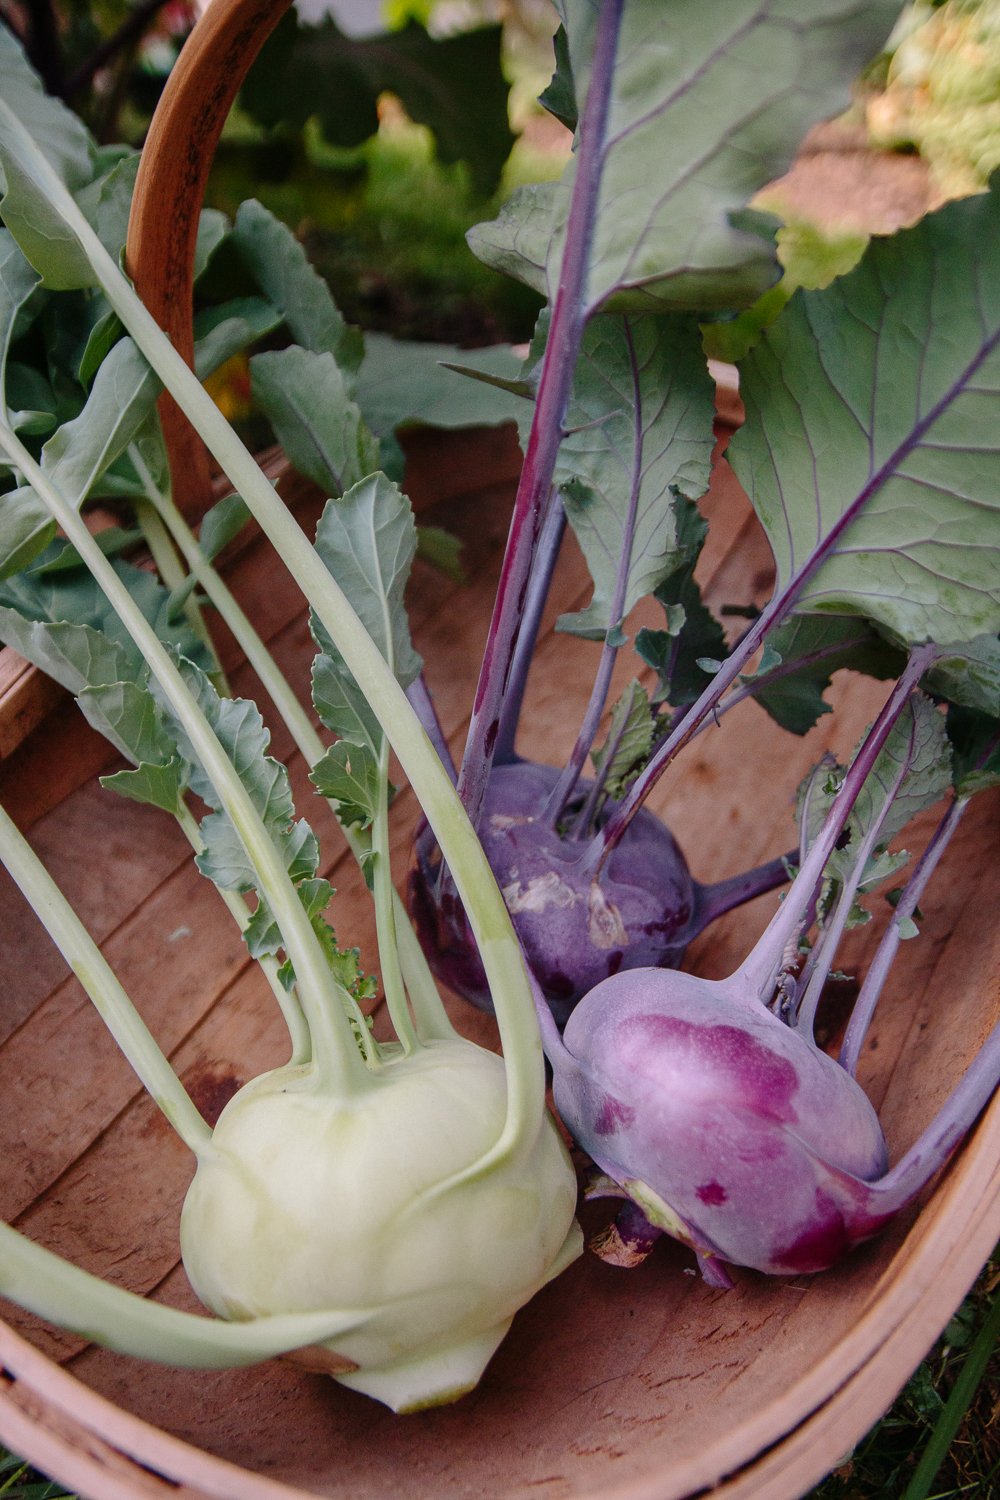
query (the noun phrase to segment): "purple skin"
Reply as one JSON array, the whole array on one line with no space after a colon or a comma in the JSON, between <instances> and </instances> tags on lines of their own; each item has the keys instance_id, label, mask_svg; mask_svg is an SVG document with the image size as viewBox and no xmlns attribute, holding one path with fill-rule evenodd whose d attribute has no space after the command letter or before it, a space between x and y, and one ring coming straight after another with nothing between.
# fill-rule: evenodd
<instances>
[{"instance_id":1,"label":"purple skin","mask_svg":"<svg viewBox=\"0 0 1000 1500\"><path fill-rule=\"evenodd\" d=\"M910 662L859 752L785 901L742 966L723 982L648 967L612 976L593 989L574 1010L562 1038L536 988L536 1003L545 1051L553 1067L555 1104L566 1125L605 1175L591 1196L622 1196L627 1211L595 1248L615 1264L636 1264L652 1243L634 1214L696 1249L707 1282L727 1286L726 1262L781 1276L821 1271L879 1232L943 1165L991 1094L1000 1076L1000 1025L994 1031L930 1127L892 1170L877 1115L850 1071L817 1049L804 1007L793 1027L768 1009L785 955L811 908L813 892L870 770L935 647L920 647L911 654ZM932 859L917 869L906 905L914 905ZM828 971L834 953L824 951L823 968Z\"/></svg>"},{"instance_id":2,"label":"purple skin","mask_svg":"<svg viewBox=\"0 0 1000 1500\"><path fill-rule=\"evenodd\" d=\"M543 814L549 795L561 776L557 768L526 762L495 767L487 788L480 838L504 894L524 951L558 1024L562 1026L585 993L621 970L676 967L693 937L722 912L787 881L782 860L717 885L703 886L692 879L680 849L666 827L647 809L637 813L597 879L580 872L580 860L586 845L560 837ZM426 825L416 839L417 861L409 879L408 902L423 947L438 978L482 1010L493 1010L486 979L462 908L449 879L439 883L441 857ZM585 796L590 783L580 782L577 794Z\"/></svg>"}]
</instances>

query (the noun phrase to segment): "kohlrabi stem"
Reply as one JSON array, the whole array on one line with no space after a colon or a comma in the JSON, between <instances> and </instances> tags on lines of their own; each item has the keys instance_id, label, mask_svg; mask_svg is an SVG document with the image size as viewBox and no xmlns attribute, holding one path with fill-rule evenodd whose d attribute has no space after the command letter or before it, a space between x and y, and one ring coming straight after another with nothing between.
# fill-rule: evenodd
<instances>
[{"instance_id":1,"label":"kohlrabi stem","mask_svg":"<svg viewBox=\"0 0 1000 1500\"><path fill-rule=\"evenodd\" d=\"M87 529L77 511L67 503L6 424L0 423L0 445L17 465L79 553L133 639L176 714L242 842L282 934L282 939L296 972L298 988L311 1033L314 1064L330 1086L348 1094L364 1087L369 1077L344 1014L343 990L331 973L317 937L275 845L225 751L167 651Z\"/></svg>"},{"instance_id":2,"label":"kohlrabi stem","mask_svg":"<svg viewBox=\"0 0 1000 1500\"><path fill-rule=\"evenodd\" d=\"M278 976L278 964L274 956L267 955L257 960L268 981L287 1025L292 1049L289 1064L305 1064L311 1059L311 1039L302 1009L295 991L287 991ZM200 855L205 848L197 821L181 798L176 815L180 827L196 855ZM217 887L224 903L236 921L241 933L245 932L251 917L245 898L238 893Z\"/></svg>"},{"instance_id":3,"label":"kohlrabi stem","mask_svg":"<svg viewBox=\"0 0 1000 1500\"><path fill-rule=\"evenodd\" d=\"M912 650L906 667L849 768L822 826L783 903L738 972L763 1003L772 984L787 945L798 932L816 886L862 788L911 693L922 675L939 653L939 648L931 643Z\"/></svg>"},{"instance_id":4,"label":"kohlrabi stem","mask_svg":"<svg viewBox=\"0 0 1000 1500\"><path fill-rule=\"evenodd\" d=\"M392 898L394 890L391 875L388 815L389 757L389 743L383 735L379 764L379 788L377 808L371 831L373 857L373 892L380 966L386 1005L397 1037L407 1056L420 1046L407 1003L397 953L397 940Z\"/></svg>"},{"instance_id":5,"label":"kohlrabi stem","mask_svg":"<svg viewBox=\"0 0 1000 1500\"><path fill-rule=\"evenodd\" d=\"M909 878L863 983L848 1024L838 1059L839 1063L851 1076L855 1077L862 1044L869 1028L878 1000L901 941L901 927L905 921L912 920L922 894L968 805L971 797L958 797L953 801Z\"/></svg>"},{"instance_id":6,"label":"kohlrabi stem","mask_svg":"<svg viewBox=\"0 0 1000 1500\"><path fill-rule=\"evenodd\" d=\"M159 490L139 452L130 448L130 455L153 507L219 615L229 628L270 697L292 739L310 768L324 755L326 747L268 649L205 554L172 499ZM439 1037L454 1036L426 958L418 942L406 940L411 931L403 902L393 889L393 906L399 958L421 1035ZM341 824L347 842L359 865L365 847L354 829ZM327 799L336 815L337 802ZM275 981L284 996L280 981Z\"/></svg>"},{"instance_id":7,"label":"kohlrabi stem","mask_svg":"<svg viewBox=\"0 0 1000 1500\"><path fill-rule=\"evenodd\" d=\"M812 1041L815 1018L822 992L853 906L867 863L877 844L879 833L909 769L916 741L916 721L911 726L910 746L890 787L877 816L862 838L857 850L852 852L853 861L850 876L844 883L834 911L824 926L814 967L793 1024L800 1033Z\"/></svg>"},{"instance_id":8,"label":"kohlrabi stem","mask_svg":"<svg viewBox=\"0 0 1000 1500\"><path fill-rule=\"evenodd\" d=\"M503 702L493 761L497 766L514 763L517 759L515 744L525 689L540 625L566 526L566 516L559 491L553 487L546 506L532 565L521 622L510 672L508 688Z\"/></svg>"},{"instance_id":9,"label":"kohlrabi stem","mask_svg":"<svg viewBox=\"0 0 1000 1500\"><path fill-rule=\"evenodd\" d=\"M135 499L133 504L138 522L162 580L168 589L174 590L182 586L186 577L162 520L150 501ZM193 632L207 649L213 663L209 676L219 696L232 697L231 692L214 643L198 603L190 596L184 603L184 613Z\"/></svg>"},{"instance_id":10,"label":"kohlrabi stem","mask_svg":"<svg viewBox=\"0 0 1000 1500\"><path fill-rule=\"evenodd\" d=\"M575 180L567 222L559 282L548 335L529 438L458 784L459 792L474 828L478 827L520 626L542 511L549 497L585 321L589 262L603 166L603 151L624 0L600 0L591 74L581 124Z\"/></svg>"},{"instance_id":11,"label":"kohlrabi stem","mask_svg":"<svg viewBox=\"0 0 1000 1500\"><path fill-rule=\"evenodd\" d=\"M406 695L453 783L457 782L457 772L422 671L406 689Z\"/></svg>"},{"instance_id":12,"label":"kohlrabi stem","mask_svg":"<svg viewBox=\"0 0 1000 1500\"><path fill-rule=\"evenodd\" d=\"M273 544L364 690L418 798L454 878L476 940L496 1010L507 1071L507 1109L504 1127L494 1147L460 1177L465 1180L535 1148L544 1113L544 1068L537 1023L525 966L505 903L472 826L445 771L397 681L338 585L253 459L130 286L35 143L5 102L0 98L0 126L8 153L61 219L129 333L204 441Z\"/></svg>"},{"instance_id":13,"label":"kohlrabi stem","mask_svg":"<svg viewBox=\"0 0 1000 1500\"><path fill-rule=\"evenodd\" d=\"M46 869L4 810L0 806L0 858L81 984L139 1079L185 1144L197 1155L210 1151L212 1134L99 949Z\"/></svg>"},{"instance_id":14,"label":"kohlrabi stem","mask_svg":"<svg viewBox=\"0 0 1000 1500\"><path fill-rule=\"evenodd\" d=\"M622 635L621 628L631 566L634 537L643 469L643 437L642 404L638 365L628 316L623 319L632 375L634 410L633 462L630 491L612 599L609 609L609 624L593 687L578 738L565 768L547 802L542 816L551 828L556 826L576 785L592 745L605 705ZM604 759L604 776L599 776L576 822L574 832L578 836L586 836L615 751L609 747Z\"/></svg>"},{"instance_id":15,"label":"kohlrabi stem","mask_svg":"<svg viewBox=\"0 0 1000 1500\"><path fill-rule=\"evenodd\" d=\"M247 1365L332 1338L368 1321L376 1310L324 1311L261 1317L229 1322L180 1311L117 1287L68 1262L0 1222L0 1292L37 1315L121 1353L176 1366L192 1368L229 1368Z\"/></svg>"}]
</instances>

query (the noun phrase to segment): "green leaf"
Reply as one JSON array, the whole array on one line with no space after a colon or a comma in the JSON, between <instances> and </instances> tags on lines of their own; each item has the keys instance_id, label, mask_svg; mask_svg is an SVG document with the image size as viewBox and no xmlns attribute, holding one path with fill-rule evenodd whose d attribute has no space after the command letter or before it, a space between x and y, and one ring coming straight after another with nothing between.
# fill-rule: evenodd
<instances>
[{"instance_id":1,"label":"green leaf","mask_svg":"<svg viewBox=\"0 0 1000 1500\"><path fill-rule=\"evenodd\" d=\"M231 227L228 217L221 211L209 208L203 208L199 216L193 271L193 280L197 282L215 251L229 234Z\"/></svg>"},{"instance_id":2,"label":"green leaf","mask_svg":"<svg viewBox=\"0 0 1000 1500\"><path fill-rule=\"evenodd\" d=\"M90 183L74 195L78 205L113 260L118 263L126 243L129 215L135 182L141 154L137 151L120 159L105 175Z\"/></svg>"},{"instance_id":3,"label":"green leaf","mask_svg":"<svg viewBox=\"0 0 1000 1500\"><path fill-rule=\"evenodd\" d=\"M8 230L0 228L0 378L9 379L6 375L8 357L19 313L39 283L38 274L25 258ZM8 405L18 405L7 388L3 387Z\"/></svg>"},{"instance_id":4,"label":"green leaf","mask_svg":"<svg viewBox=\"0 0 1000 1500\"><path fill-rule=\"evenodd\" d=\"M317 354L329 353L347 377L357 372L364 354L364 345L360 332L347 325L336 306L326 284L309 263L301 246L289 229L254 199L249 199L239 206L230 240L267 299L280 313L299 345Z\"/></svg>"},{"instance_id":5,"label":"green leaf","mask_svg":"<svg viewBox=\"0 0 1000 1500\"><path fill-rule=\"evenodd\" d=\"M310 772L310 778L321 795L338 803L337 815L340 822L346 826L358 825L362 828L370 827L377 813L380 781L379 763L370 749L342 739L328 749Z\"/></svg>"},{"instance_id":6,"label":"green leaf","mask_svg":"<svg viewBox=\"0 0 1000 1500\"><path fill-rule=\"evenodd\" d=\"M251 518L250 510L240 496L232 493L216 503L204 516L199 532L199 545L206 558L211 561L237 536Z\"/></svg>"},{"instance_id":7,"label":"green leaf","mask_svg":"<svg viewBox=\"0 0 1000 1500\"><path fill-rule=\"evenodd\" d=\"M702 661L726 657L727 645L723 628L702 602L700 589L694 578L694 572L709 527L693 502L679 495L674 502L675 534L682 564L655 589L654 597L664 606L668 627L666 631L641 630L635 638L635 649L642 659L658 672L659 681L653 697L655 702L665 701L675 707L695 701L704 689L706 673Z\"/></svg>"},{"instance_id":8,"label":"green leaf","mask_svg":"<svg viewBox=\"0 0 1000 1500\"><path fill-rule=\"evenodd\" d=\"M229 302L200 311L194 318L195 347L194 352L195 371L200 380L204 380L228 360L278 327L283 321L280 311L263 297L232 298Z\"/></svg>"},{"instance_id":9,"label":"green leaf","mask_svg":"<svg viewBox=\"0 0 1000 1500\"><path fill-rule=\"evenodd\" d=\"M821 715L832 711L823 696L836 671L847 668L883 681L900 675L905 664L905 655L879 635L866 621L854 617L794 616L768 634L767 645L779 654L781 662L766 672L759 670L753 680L753 697L783 729L802 736L813 727Z\"/></svg>"},{"instance_id":10,"label":"green leaf","mask_svg":"<svg viewBox=\"0 0 1000 1500\"><path fill-rule=\"evenodd\" d=\"M874 851L865 869L858 889L873 886L906 864L906 855L888 856L885 851L891 841L917 813L937 803L951 785L951 751L945 731L945 717L923 693L915 693L904 708L858 797L846 826L849 838L831 855L826 868L827 876L843 883L851 876L860 842L882 812L900 770L906 768L903 781L889 804ZM809 803L809 837L811 843L833 799L839 777L822 789L816 790Z\"/></svg>"},{"instance_id":11,"label":"green leaf","mask_svg":"<svg viewBox=\"0 0 1000 1500\"><path fill-rule=\"evenodd\" d=\"M922 684L926 690L955 704L980 710L994 717L1000 716L1000 641L994 635L982 635L958 648L945 652L925 675Z\"/></svg>"},{"instance_id":12,"label":"green leaf","mask_svg":"<svg viewBox=\"0 0 1000 1500\"><path fill-rule=\"evenodd\" d=\"M179 669L222 744L294 881L314 875L320 854L316 838L304 820L294 821L294 805L287 769L266 752L271 738L253 701L220 698L205 673L184 659L178 660ZM217 810L201 821L200 829L206 848L196 859L199 869L222 889L248 891L256 888L257 874L237 831L225 813ZM200 765L187 736L155 681L150 685L163 716L164 725L184 760L191 765L190 786L210 806L219 810L220 805L216 790Z\"/></svg>"},{"instance_id":13,"label":"green leaf","mask_svg":"<svg viewBox=\"0 0 1000 1500\"><path fill-rule=\"evenodd\" d=\"M556 69L550 83L539 97L539 102L557 119L575 134L578 123L578 112L566 27L561 23L553 39Z\"/></svg>"},{"instance_id":14,"label":"green leaf","mask_svg":"<svg viewBox=\"0 0 1000 1500\"><path fill-rule=\"evenodd\" d=\"M314 705L322 723L342 739L369 750L376 755L381 751L382 729L363 692L330 641L317 635L321 650L314 659L312 671L312 694ZM318 623L314 619L313 624L315 634Z\"/></svg>"},{"instance_id":15,"label":"green leaf","mask_svg":"<svg viewBox=\"0 0 1000 1500\"><path fill-rule=\"evenodd\" d=\"M124 326L118 316L108 304L107 309L98 319L91 331L78 367L77 376L85 390L89 388L95 374L110 351L125 334Z\"/></svg>"},{"instance_id":16,"label":"green leaf","mask_svg":"<svg viewBox=\"0 0 1000 1500\"><path fill-rule=\"evenodd\" d=\"M653 592L684 560L675 535L674 496L678 493L694 500L708 489L713 444L714 388L703 357L699 331L693 318L673 316L640 319L610 314L592 319L584 331L566 426L584 428L566 437L560 447L554 479L594 581L593 600L583 612L559 617L556 629L603 641L609 628L621 624L609 614L622 555L630 545L627 584L621 620L644 595ZM628 520L634 505L635 519L631 531Z\"/></svg>"},{"instance_id":17,"label":"green leaf","mask_svg":"<svg viewBox=\"0 0 1000 1500\"><path fill-rule=\"evenodd\" d=\"M446 369L521 398L534 401L537 387L534 381L522 379L512 379L489 373L468 365L446 361L440 361L441 366Z\"/></svg>"},{"instance_id":18,"label":"green leaf","mask_svg":"<svg viewBox=\"0 0 1000 1500\"><path fill-rule=\"evenodd\" d=\"M175 814L183 787L183 774L185 769L180 757L175 757L165 764L141 764L134 770L120 772L99 778L103 787L138 802L152 804L171 814Z\"/></svg>"},{"instance_id":19,"label":"green leaf","mask_svg":"<svg viewBox=\"0 0 1000 1500\"><path fill-rule=\"evenodd\" d=\"M316 550L350 602L402 687L407 687L417 676L423 663L412 647L403 594L416 548L416 533L410 502L383 474L374 474L354 486L341 500L329 500L319 521L315 541Z\"/></svg>"},{"instance_id":20,"label":"green leaf","mask_svg":"<svg viewBox=\"0 0 1000 1500\"><path fill-rule=\"evenodd\" d=\"M0 95L27 129L62 180L71 191L81 188L93 178L92 153L98 148L80 119L59 100L46 93L40 80L28 62L23 49L6 25L0 28Z\"/></svg>"},{"instance_id":21,"label":"green leaf","mask_svg":"<svg viewBox=\"0 0 1000 1500\"><path fill-rule=\"evenodd\" d=\"M141 529L136 528L127 530L112 526L105 529L95 535L94 540L102 553L106 556L114 556L141 540L144 534ZM56 555L32 571L36 576L43 576L85 566L75 546L67 542Z\"/></svg>"},{"instance_id":22,"label":"green leaf","mask_svg":"<svg viewBox=\"0 0 1000 1500\"><path fill-rule=\"evenodd\" d=\"M778 590L786 589L839 522L852 515L822 563L797 592L796 609L868 616L905 642L932 640L945 645L1000 631L1000 451L991 434L1000 406L1000 273L990 249L1000 233L1000 181L990 193L953 203L890 238L874 238L858 268L823 291L798 292L741 367L741 387L748 418L730 445L729 456L767 532L777 562Z\"/></svg>"},{"instance_id":23,"label":"green leaf","mask_svg":"<svg viewBox=\"0 0 1000 1500\"><path fill-rule=\"evenodd\" d=\"M78 692L77 701L88 722L136 765L167 766L175 764L178 769L181 763L175 752L171 736L164 728L162 714L152 694L144 683L133 681L122 681L98 686L87 686ZM179 792L180 781L175 771ZM170 809L176 805L176 795Z\"/></svg>"},{"instance_id":24,"label":"green leaf","mask_svg":"<svg viewBox=\"0 0 1000 1500\"><path fill-rule=\"evenodd\" d=\"M345 37L329 17L319 26L297 26L291 13L277 27L263 47L241 91L240 104L260 124L299 127L315 115L328 142L341 147L358 147L378 129L377 99L386 90L400 98L411 120L431 129L442 162L466 161L475 191L487 196L495 190L513 143L507 116L508 85L501 69L501 26L485 26L435 41L415 21L392 34L360 39Z\"/></svg>"},{"instance_id":25,"label":"green leaf","mask_svg":"<svg viewBox=\"0 0 1000 1500\"><path fill-rule=\"evenodd\" d=\"M645 311L750 305L780 274L773 245L735 216L760 187L784 173L809 126L844 109L858 68L879 49L899 10L897 0L787 0L779 6L766 0L631 0L624 8L615 63L586 299L589 310ZM498 221L471 231L470 244L479 257L536 285L553 300L558 283L577 160L574 155L553 190L515 193ZM565 25L576 98L582 103L588 88L599 8L585 0L562 0L557 7Z\"/></svg>"},{"instance_id":26,"label":"green leaf","mask_svg":"<svg viewBox=\"0 0 1000 1500\"><path fill-rule=\"evenodd\" d=\"M607 736L603 746L591 751L591 759L599 776L604 769L606 760L611 755L603 785L604 793L614 799L621 798L633 776L645 762L652 744L655 724L646 693L637 681L633 681L625 690L614 708Z\"/></svg>"},{"instance_id":27,"label":"green leaf","mask_svg":"<svg viewBox=\"0 0 1000 1500\"><path fill-rule=\"evenodd\" d=\"M469 352L450 345L398 341L386 335L368 333L365 338L365 357L358 376L356 398L367 425L380 439L402 426L417 424L441 427L492 426L519 419L526 407L523 398L456 375L454 361L459 360L463 367L488 377L515 383L520 382L522 362L506 345Z\"/></svg>"},{"instance_id":28,"label":"green leaf","mask_svg":"<svg viewBox=\"0 0 1000 1500\"><path fill-rule=\"evenodd\" d=\"M41 458L42 468L70 505L79 506L106 470L130 443L153 412L162 385L131 338L123 338L113 348L100 366L85 406L79 416L62 426L44 446Z\"/></svg>"},{"instance_id":29,"label":"green leaf","mask_svg":"<svg viewBox=\"0 0 1000 1500\"><path fill-rule=\"evenodd\" d=\"M129 680L144 680L143 663L136 652L129 653L124 646L110 640L101 631L84 624L52 623L27 619L15 609L0 605L0 641L11 647L71 692L77 694L88 686L104 686Z\"/></svg>"},{"instance_id":30,"label":"green leaf","mask_svg":"<svg viewBox=\"0 0 1000 1500\"><path fill-rule=\"evenodd\" d=\"M96 286L97 280L87 256L74 232L35 181L33 166L23 158L20 140L12 131L4 111L0 107L0 170L4 183L4 195L0 209L5 224L29 262L42 277L41 285L54 290L68 290ZM8 102L0 95L0 106Z\"/></svg>"},{"instance_id":31,"label":"green leaf","mask_svg":"<svg viewBox=\"0 0 1000 1500\"><path fill-rule=\"evenodd\" d=\"M1000 719L974 709L953 705L947 711L946 726L953 757L953 777L957 795L969 795L1000 783Z\"/></svg>"},{"instance_id":32,"label":"green leaf","mask_svg":"<svg viewBox=\"0 0 1000 1500\"><path fill-rule=\"evenodd\" d=\"M284 350L255 355L250 362L252 396L270 422L292 466L316 483L326 495L340 495L378 466L378 445L367 428L355 403L351 400L342 371L330 353L319 354L294 345Z\"/></svg>"},{"instance_id":33,"label":"green leaf","mask_svg":"<svg viewBox=\"0 0 1000 1500\"><path fill-rule=\"evenodd\" d=\"M429 526L417 526L416 531L417 540L416 555L455 582L461 583L465 582L465 574L460 561L460 557L463 545L461 539L441 528Z\"/></svg>"},{"instance_id":34,"label":"green leaf","mask_svg":"<svg viewBox=\"0 0 1000 1500\"><path fill-rule=\"evenodd\" d=\"M52 541L56 532L56 524L47 508L30 487L21 487L0 495L0 580L5 580L20 572L39 556Z\"/></svg>"}]
</instances>

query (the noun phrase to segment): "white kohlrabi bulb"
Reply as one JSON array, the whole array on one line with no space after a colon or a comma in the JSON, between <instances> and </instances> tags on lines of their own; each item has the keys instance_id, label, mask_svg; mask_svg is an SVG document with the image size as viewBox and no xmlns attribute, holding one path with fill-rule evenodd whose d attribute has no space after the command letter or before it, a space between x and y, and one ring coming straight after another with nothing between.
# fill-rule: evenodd
<instances>
[{"instance_id":1,"label":"white kohlrabi bulb","mask_svg":"<svg viewBox=\"0 0 1000 1500\"><path fill-rule=\"evenodd\" d=\"M528 1155L499 1164L442 1193L435 1187L480 1159L500 1138L506 1111L506 1075L500 1059L462 1040L434 1040L373 1076L372 1087L347 1100L331 1097L309 1065L280 1068L249 1083L226 1105L186 1198L181 1223L182 1257L192 1285L205 1304L227 1320L328 1308L372 1309L372 1315L359 1328L330 1341L328 1367L337 1379L402 1411L451 1400L474 1386L519 1307L579 1253L583 1242L574 1219L575 1181L567 1153L549 1115ZM318 1369L326 1355L310 1350Z\"/></svg>"}]
</instances>

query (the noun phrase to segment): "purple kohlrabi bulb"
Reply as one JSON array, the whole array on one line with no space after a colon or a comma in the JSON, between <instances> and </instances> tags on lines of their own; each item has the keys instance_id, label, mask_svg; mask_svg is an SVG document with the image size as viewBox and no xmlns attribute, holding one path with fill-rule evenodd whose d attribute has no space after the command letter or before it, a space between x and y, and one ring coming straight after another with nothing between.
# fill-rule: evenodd
<instances>
[{"instance_id":1,"label":"purple kohlrabi bulb","mask_svg":"<svg viewBox=\"0 0 1000 1500\"><path fill-rule=\"evenodd\" d=\"M811 1273L830 1266L853 1247L877 1233L893 1210L876 1202L868 1186L887 1171L887 1151L876 1113L861 1089L843 1069L757 1003L739 1004L727 991L732 981L719 984L683 974L646 969L610 978L589 994L568 1021L561 1053L553 1058L555 1104L569 1129L602 1169L643 1210L650 1222L688 1243L705 1257L777 1274Z\"/></svg>"},{"instance_id":2,"label":"purple kohlrabi bulb","mask_svg":"<svg viewBox=\"0 0 1000 1500\"><path fill-rule=\"evenodd\" d=\"M551 766L521 762L494 768L488 784L480 836L528 960L557 1021L562 1025L582 997L597 984L622 970L650 967L671 968L680 963L687 945L716 915L784 882L787 877L781 860L715 886L701 886L692 878L681 850L664 824L645 808L637 813L596 880L581 867L589 843L561 837L543 812L560 773ZM426 825L416 841L416 860L409 883L409 908L434 971L444 983L484 1010L492 1009L486 980L464 912L447 873L441 878L440 855ZM577 794L582 801L592 783L580 781Z\"/></svg>"}]
</instances>

